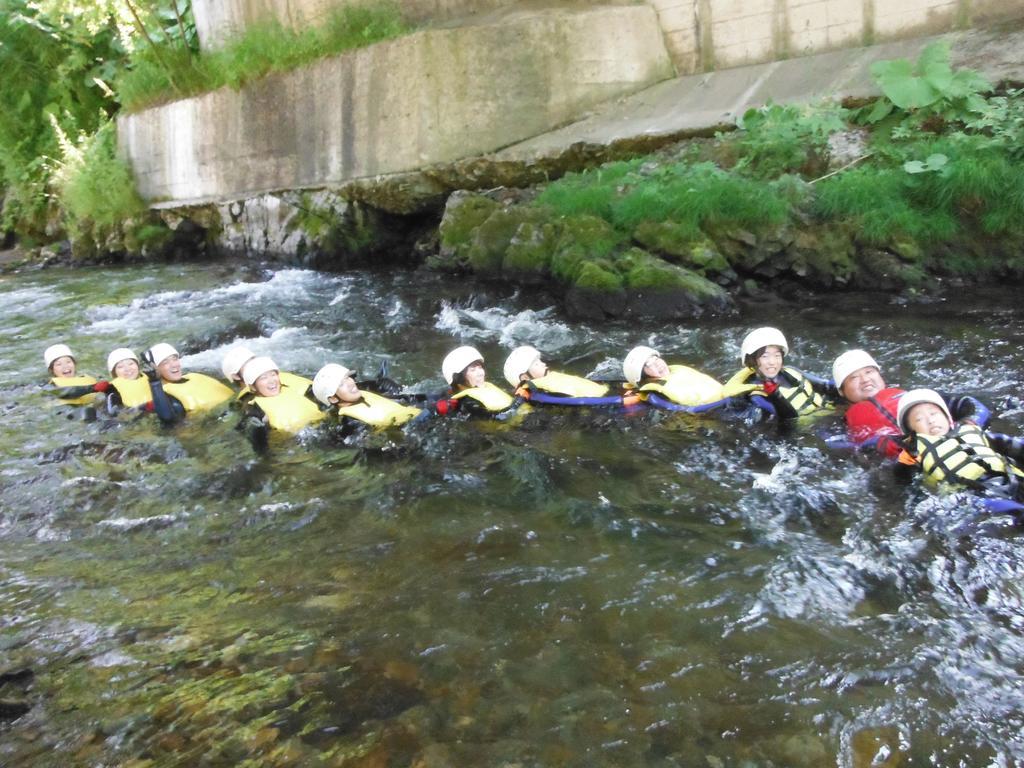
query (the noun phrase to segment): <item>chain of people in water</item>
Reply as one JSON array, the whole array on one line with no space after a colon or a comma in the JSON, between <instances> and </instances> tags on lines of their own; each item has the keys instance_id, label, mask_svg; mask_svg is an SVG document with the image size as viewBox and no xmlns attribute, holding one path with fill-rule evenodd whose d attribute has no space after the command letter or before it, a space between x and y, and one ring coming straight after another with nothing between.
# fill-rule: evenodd
<instances>
[{"instance_id":1,"label":"chain of people in water","mask_svg":"<svg viewBox=\"0 0 1024 768\"><path fill-rule=\"evenodd\" d=\"M845 407L846 437L828 439L830 446L875 452L896 462L901 471L920 473L937 487L974 490L992 512L1024 513L1024 440L988 430L990 410L973 396L922 389L905 390L887 386L877 361L865 350L846 350L834 360L831 380L812 375L788 364L789 344L780 329L764 327L749 332L740 345L741 368L725 384L689 366L668 363L655 348L637 345L624 357L620 381L599 381L551 369L534 346L519 346L508 355L502 371L512 394L487 380L483 357L473 346L461 346L446 354L441 367L448 390L434 397L404 393L383 367L375 379L356 382L356 372L338 363L326 363L312 379L281 370L272 359L238 346L225 354L221 368L229 386L205 374L184 371L178 351L168 343L156 343L139 358L129 347L112 350L105 363L109 378L101 380L80 373L74 353L65 343L51 345L43 352L53 394L67 404L102 408L108 413L152 413L168 425L234 399L243 414L239 425L257 449L265 448L270 430L295 433L321 420L333 420L346 436L361 430L380 430L434 417L507 418L528 403L532 406L650 408L691 413L727 413L749 419L801 420Z\"/></svg>"}]
</instances>

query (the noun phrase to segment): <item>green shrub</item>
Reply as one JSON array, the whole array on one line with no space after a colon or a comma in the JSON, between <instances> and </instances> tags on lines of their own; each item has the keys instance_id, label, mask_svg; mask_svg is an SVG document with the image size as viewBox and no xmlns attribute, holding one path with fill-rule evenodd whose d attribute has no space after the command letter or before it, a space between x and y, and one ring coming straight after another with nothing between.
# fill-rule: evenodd
<instances>
[{"instance_id":1,"label":"green shrub","mask_svg":"<svg viewBox=\"0 0 1024 768\"><path fill-rule=\"evenodd\" d=\"M68 229L73 237L89 231L97 243L118 228L125 220L144 212L145 206L137 192L130 169L116 154L115 124L109 122L91 137L81 137L77 145L61 135L63 162L56 176L59 199L68 221Z\"/></svg>"}]
</instances>

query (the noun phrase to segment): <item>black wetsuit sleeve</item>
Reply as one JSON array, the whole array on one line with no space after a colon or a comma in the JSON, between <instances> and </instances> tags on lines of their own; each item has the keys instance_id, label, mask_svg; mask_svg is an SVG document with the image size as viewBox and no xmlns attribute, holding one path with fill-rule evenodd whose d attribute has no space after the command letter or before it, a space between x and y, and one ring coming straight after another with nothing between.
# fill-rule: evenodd
<instances>
[{"instance_id":1,"label":"black wetsuit sleeve","mask_svg":"<svg viewBox=\"0 0 1024 768\"><path fill-rule=\"evenodd\" d=\"M1014 461L1018 463L1024 462L1024 438L1014 437L1000 433L986 431L985 436L993 449Z\"/></svg>"},{"instance_id":2,"label":"black wetsuit sleeve","mask_svg":"<svg viewBox=\"0 0 1024 768\"><path fill-rule=\"evenodd\" d=\"M947 404L955 422L970 421L983 429L987 428L991 418L991 412L981 401L971 396L953 396L940 392L943 399Z\"/></svg>"},{"instance_id":3,"label":"black wetsuit sleeve","mask_svg":"<svg viewBox=\"0 0 1024 768\"><path fill-rule=\"evenodd\" d=\"M265 414L259 406L254 403L250 403L245 408L237 428L244 434L256 452L261 452L267 449L269 439L269 427Z\"/></svg>"},{"instance_id":4,"label":"black wetsuit sleeve","mask_svg":"<svg viewBox=\"0 0 1024 768\"><path fill-rule=\"evenodd\" d=\"M107 394L106 397L105 406L108 414L113 416L120 412L123 406L123 401L118 391L112 388Z\"/></svg>"},{"instance_id":5,"label":"black wetsuit sleeve","mask_svg":"<svg viewBox=\"0 0 1024 768\"><path fill-rule=\"evenodd\" d=\"M154 411L163 424L173 424L185 419L185 407L176 399L171 397L165 392L159 379L150 379L150 386Z\"/></svg>"}]
</instances>

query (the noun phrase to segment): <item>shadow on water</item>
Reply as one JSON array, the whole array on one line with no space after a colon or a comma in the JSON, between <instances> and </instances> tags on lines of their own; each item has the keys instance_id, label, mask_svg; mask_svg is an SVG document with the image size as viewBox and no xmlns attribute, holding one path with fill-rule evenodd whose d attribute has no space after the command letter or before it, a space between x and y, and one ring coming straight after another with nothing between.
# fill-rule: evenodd
<instances>
[{"instance_id":1,"label":"shadow on water","mask_svg":"<svg viewBox=\"0 0 1024 768\"><path fill-rule=\"evenodd\" d=\"M552 362L578 373L614 373L625 350L640 342L725 379L735 368L737 343L749 327L779 323L790 337L795 365L825 375L836 353L857 344L883 360L889 382L974 392L996 408L998 429L1019 433L1022 317L1012 293L910 302L887 296L830 296L797 305L752 301L740 317L689 325L576 324L515 294L479 291L422 274L266 272L193 265L30 274L0 282L0 325L12 341L0 348L0 456L0 764L61 765L778 766L1014 765L1024 760L1024 597L1018 527L982 514L970 500L899 485L875 460L829 452L819 434L839 427L834 419L782 435L765 426L681 414L536 411L508 424L431 421L349 444L323 429L254 454L238 433L230 408L167 431L147 419L82 421L40 392L40 350L57 339L72 342L84 369L97 374L109 349L172 340L185 354L185 367L215 373L226 349L241 343L307 375L331 359L368 372L390 359L392 375L418 393L440 390L439 360L457 342L479 346L496 381L508 349L531 342Z\"/></svg>"}]
</instances>

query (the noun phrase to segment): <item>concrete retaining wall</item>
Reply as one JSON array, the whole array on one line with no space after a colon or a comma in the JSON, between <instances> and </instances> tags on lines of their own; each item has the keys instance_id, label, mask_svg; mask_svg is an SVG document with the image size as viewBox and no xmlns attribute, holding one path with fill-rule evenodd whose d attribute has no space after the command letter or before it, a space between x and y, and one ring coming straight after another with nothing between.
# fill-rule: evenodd
<instances>
[{"instance_id":1,"label":"concrete retaining wall","mask_svg":"<svg viewBox=\"0 0 1024 768\"><path fill-rule=\"evenodd\" d=\"M679 75L809 55L819 52L940 33L1024 16L1024 0L647 0L657 11L667 47ZM258 21L273 19L294 27L318 21L330 10L359 0L193 0L193 7L203 46L216 47L231 35ZM516 0L405 0L399 4L408 21L440 23L474 14L528 5ZM597 5L586 0L543 0L544 7Z\"/></svg>"},{"instance_id":2,"label":"concrete retaining wall","mask_svg":"<svg viewBox=\"0 0 1024 768\"><path fill-rule=\"evenodd\" d=\"M353 179L403 172L493 151L575 120L594 105L669 78L673 73L654 11L647 5L629 5L546 11L512 16L496 24L429 30L316 63L300 70L268 77L237 92L227 88L118 119L120 147L133 164L140 193L148 200L181 203L240 198L271 190L338 185Z\"/></svg>"}]
</instances>

